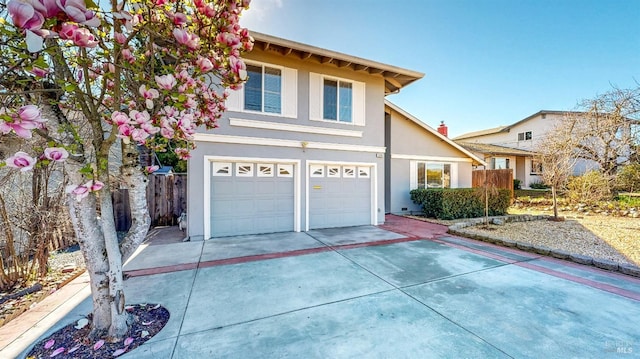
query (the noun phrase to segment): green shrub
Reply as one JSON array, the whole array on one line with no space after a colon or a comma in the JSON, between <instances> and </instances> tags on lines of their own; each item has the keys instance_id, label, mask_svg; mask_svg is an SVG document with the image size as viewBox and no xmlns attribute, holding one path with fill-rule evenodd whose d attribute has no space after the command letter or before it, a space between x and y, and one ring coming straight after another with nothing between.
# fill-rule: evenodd
<instances>
[{"instance_id":1,"label":"green shrub","mask_svg":"<svg viewBox=\"0 0 640 359\"><path fill-rule=\"evenodd\" d=\"M516 190L520 190L521 188L521 181L518 179L513 179L513 189Z\"/></svg>"},{"instance_id":2,"label":"green shrub","mask_svg":"<svg viewBox=\"0 0 640 359\"><path fill-rule=\"evenodd\" d=\"M622 167L617 174L615 182L614 189L619 192L640 192L640 164L636 163Z\"/></svg>"},{"instance_id":3,"label":"green shrub","mask_svg":"<svg viewBox=\"0 0 640 359\"><path fill-rule=\"evenodd\" d=\"M538 182L534 182L530 184L530 188L533 189L547 189L551 188L551 187L543 182L539 181Z\"/></svg>"},{"instance_id":4,"label":"green shrub","mask_svg":"<svg viewBox=\"0 0 640 359\"><path fill-rule=\"evenodd\" d=\"M607 178L601 173L597 171L590 171L581 176L577 176L570 179L567 185L568 193L568 199L572 202L579 202L589 204L594 204L598 202L608 200L612 198L610 188L610 184Z\"/></svg>"},{"instance_id":5,"label":"green shrub","mask_svg":"<svg viewBox=\"0 0 640 359\"><path fill-rule=\"evenodd\" d=\"M433 218L437 218L437 214L442 213L442 197L443 189L415 189L410 192L411 198L414 203L422 206L423 213L427 217Z\"/></svg>"},{"instance_id":6,"label":"green shrub","mask_svg":"<svg viewBox=\"0 0 640 359\"><path fill-rule=\"evenodd\" d=\"M460 189L417 189L410 192L413 202L422 206L423 211L425 216L434 218L443 219L474 218L484 216L484 205L482 189L476 188L464 188ZM506 214L511 201L511 191L504 189L499 189L497 195L490 196L489 201L489 215L493 216Z\"/></svg>"}]
</instances>

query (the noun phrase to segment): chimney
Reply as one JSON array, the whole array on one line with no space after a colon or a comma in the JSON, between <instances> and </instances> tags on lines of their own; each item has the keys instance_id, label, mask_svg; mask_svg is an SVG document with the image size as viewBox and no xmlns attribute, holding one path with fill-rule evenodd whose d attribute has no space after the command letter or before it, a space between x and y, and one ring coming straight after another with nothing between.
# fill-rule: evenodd
<instances>
[{"instance_id":1,"label":"chimney","mask_svg":"<svg viewBox=\"0 0 640 359\"><path fill-rule=\"evenodd\" d=\"M444 123L444 121L441 121L440 125L438 126L437 131L441 134L446 137L448 137L448 128Z\"/></svg>"}]
</instances>

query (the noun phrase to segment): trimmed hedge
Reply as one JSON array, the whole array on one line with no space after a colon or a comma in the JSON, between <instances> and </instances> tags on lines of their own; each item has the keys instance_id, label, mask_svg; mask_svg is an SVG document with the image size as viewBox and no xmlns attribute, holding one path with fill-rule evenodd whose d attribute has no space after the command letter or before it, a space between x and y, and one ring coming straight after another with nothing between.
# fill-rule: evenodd
<instances>
[{"instance_id":1,"label":"trimmed hedge","mask_svg":"<svg viewBox=\"0 0 640 359\"><path fill-rule=\"evenodd\" d=\"M484 216L484 205L482 188L455 188L453 189L415 189L410 192L411 198L414 203L422 206L423 212L426 217L441 219L476 218ZM489 216L505 215L511 202L511 191L506 189L499 189L498 194L489 197Z\"/></svg>"}]
</instances>

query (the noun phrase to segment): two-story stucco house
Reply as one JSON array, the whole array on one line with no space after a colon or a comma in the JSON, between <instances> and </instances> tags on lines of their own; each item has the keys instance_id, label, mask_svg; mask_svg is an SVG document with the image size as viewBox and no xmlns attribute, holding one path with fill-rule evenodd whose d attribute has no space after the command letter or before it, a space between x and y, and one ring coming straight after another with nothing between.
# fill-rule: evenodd
<instances>
[{"instance_id":1,"label":"two-story stucco house","mask_svg":"<svg viewBox=\"0 0 640 359\"><path fill-rule=\"evenodd\" d=\"M237 235L309 230L319 228L382 224L386 212L408 208L411 171L420 171L442 155L447 165L441 165L441 178L452 177L442 185L469 185L471 163L482 161L449 140L435 137L426 125L418 125L413 118L409 126L420 129L425 136L414 133L409 129L394 131L393 118L403 116L396 106L385 102L385 96L399 91L405 86L423 77L422 73L254 32L255 47L245 57L249 79L240 91L233 91L226 102L228 110L218 123L219 127L209 131L203 129L194 136L198 147L192 153L188 169L188 236L193 240ZM393 202L395 186L390 187L396 177L387 171L396 167L407 180L400 180L397 206ZM389 152L388 147L403 149L397 153L408 157L398 157ZM428 142L434 140L432 157ZM395 160L406 162L406 166L395 164ZM407 149L414 142L416 152Z\"/></svg>"},{"instance_id":2,"label":"two-story stucco house","mask_svg":"<svg viewBox=\"0 0 640 359\"><path fill-rule=\"evenodd\" d=\"M554 129L558 123L564 119L571 112L542 110L511 125L467 133L454 138L455 142L470 151L482 158L487 162L489 169L502 169L509 168L514 170L514 178L519 179L523 187L529 187L532 183L541 182L542 167L535 158L536 147L541 139ZM584 161L578 161L574 169L574 174L578 175L594 168L594 165Z\"/></svg>"}]
</instances>

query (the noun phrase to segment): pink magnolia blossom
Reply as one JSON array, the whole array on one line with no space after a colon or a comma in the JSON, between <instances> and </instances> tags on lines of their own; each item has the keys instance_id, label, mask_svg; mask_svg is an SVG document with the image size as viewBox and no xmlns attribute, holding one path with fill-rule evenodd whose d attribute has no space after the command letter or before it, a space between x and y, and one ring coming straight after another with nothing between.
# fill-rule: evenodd
<instances>
[{"instance_id":1,"label":"pink magnolia blossom","mask_svg":"<svg viewBox=\"0 0 640 359\"><path fill-rule=\"evenodd\" d=\"M95 180L91 180L84 184L91 192L95 192L100 190L104 187L104 183L103 183L100 181Z\"/></svg>"},{"instance_id":2,"label":"pink magnolia blossom","mask_svg":"<svg viewBox=\"0 0 640 359\"><path fill-rule=\"evenodd\" d=\"M75 22L84 25L92 27L96 27L100 25L100 19L95 16L95 12L87 9L86 4L83 0L57 0L56 2L59 8L66 13L69 18Z\"/></svg>"},{"instance_id":3,"label":"pink magnolia blossom","mask_svg":"<svg viewBox=\"0 0 640 359\"><path fill-rule=\"evenodd\" d=\"M196 59L196 64L199 68L201 72L205 73L210 71L214 68L213 64L209 59L205 57L199 56L197 60Z\"/></svg>"},{"instance_id":4,"label":"pink magnolia blossom","mask_svg":"<svg viewBox=\"0 0 640 359\"><path fill-rule=\"evenodd\" d=\"M177 83L175 77L171 74L167 74L165 75L159 76L155 76L156 83L157 83L160 88L167 90L171 90Z\"/></svg>"},{"instance_id":5,"label":"pink magnolia blossom","mask_svg":"<svg viewBox=\"0 0 640 359\"><path fill-rule=\"evenodd\" d=\"M159 97L159 92L155 89L147 89L145 85L144 84L140 86L139 91L140 95L144 98L145 98L145 102L146 106L148 109L152 109L154 105L153 104L153 99L155 99Z\"/></svg>"},{"instance_id":6,"label":"pink magnolia blossom","mask_svg":"<svg viewBox=\"0 0 640 359\"><path fill-rule=\"evenodd\" d=\"M122 50L122 55L124 59L128 62L132 64L136 61L135 57L132 53L130 49L127 48Z\"/></svg>"},{"instance_id":7,"label":"pink magnolia blossom","mask_svg":"<svg viewBox=\"0 0 640 359\"><path fill-rule=\"evenodd\" d=\"M37 106L33 105L27 105L21 107L18 112L18 115L22 121L35 122L41 122L41 112L39 108Z\"/></svg>"},{"instance_id":8,"label":"pink magnolia blossom","mask_svg":"<svg viewBox=\"0 0 640 359\"><path fill-rule=\"evenodd\" d=\"M150 120L150 114L146 111L142 111L142 112L135 110L131 110L129 114L129 116L135 123L140 124L144 124L149 122Z\"/></svg>"},{"instance_id":9,"label":"pink magnolia blossom","mask_svg":"<svg viewBox=\"0 0 640 359\"><path fill-rule=\"evenodd\" d=\"M198 36L187 31L187 30L177 28L173 30L173 34L178 43L185 46L191 50L194 50L200 47L200 40Z\"/></svg>"},{"instance_id":10,"label":"pink magnolia blossom","mask_svg":"<svg viewBox=\"0 0 640 359\"><path fill-rule=\"evenodd\" d=\"M47 76L48 72L48 70L39 68L40 67L33 66L31 70L29 71L37 77L41 77L42 78Z\"/></svg>"},{"instance_id":11,"label":"pink magnolia blossom","mask_svg":"<svg viewBox=\"0 0 640 359\"><path fill-rule=\"evenodd\" d=\"M123 44L125 44L127 37L123 34L119 32L115 32L114 37L117 42L122 45Z\"/></svg>"},{"instance_id":12,"label":"pink magnolia blossom","mask_svg":"<svg viewBox=\"0 0 640 359\"><path fill-rule=\"evenodd\" d=\"M83 185L70 185L66 187L66 193L75 196L76 201L80 202L80 201L88 196L89 192L89 188Z\"/></svg>"},{"instance_id":13,"label":"pink magnolia blossom","mask_svg":"<svg viewBox=\"0 0 640 359\"><path fill-rule=\"evenodd\" d=\"M74 31L72 40L76 46L91 48L98 46L98 42L93 35L88 29L84 28L80 28Z\"/></svg>"},{"instance_id":14,"label":"pink magnolia blossom","mask_svg":"<svg viewBox=\"0 0 640 359\"><path fill-rule=\"evenodd\" d=\"M75 35L75 33L78 29L79 28L76 24L70 23L63 23L60 28L59 35L61 39L69 40L73 40Z\"/></svg>"},{"instance_id":15,"label":"pink magnolia blossom","mask_svg":"<svg viewBox=\"0 0 640 359\"><path fill-rule=\"evenodd\" d=\"M184 148L176 148L175 151L174 151L178 158L182 160L186 160L192 157L188 149Z\"/></svg>"},{"instance_id":16,"label":"pink magnolia blossom","mask_svg":"<svg viewBox=\"0 0 640 359\"><path fill-rule=\"evenodd\" d=\"M46 148L44 151L44 155L47 159L58 162L62 162L66 160L69 156L69 154L67 150L63 148L56 147L52 147L50 148Z\"/></svg>"},{"instance_id":17,"label":"pink magnolia blossom","mask_svg":"<svg viewBox=\"0 0 640 359\"><path fill-rule=\"evenodd\" d=\"M186 15L182 13L177 13L173 14L168 14L169 18L173 21L173 24L179 27L180 26L187 24L187 22L188 20Z\"/></svg>"},{"instance_id":18,"label":"pink magnolia blossom","mask_svg":"<svg viewBox=\"0 0 640 359\"><path fill-rule=\"evenodd\" d=\"M149 136L149 133L148 133L142 129L133 129L131 132L131 138L136 142L139 144L144 144Z\"/></svg>"},{"instance_id":19,"label":"pink magnolia blossom","mask_svg":"<svg viewBox=\"0 0 640 359\"><path fill-rule=\"evenodd\" d=\"M126 124L130 122L129 116L128 115L124 113L119 111L116 111L112 113L111 117L111 121L113 125L120 126Z\"/></svg>"},{"instance_id":20,"label":"pink magnolia blossom","mask_svg":"<svg viewBox=\"0 0 640 359\"><path fill-rule=\"evenodd\" d=\"M25 152L19 151L14 154L14 155L10 157L5 160L6 165L9 167L20 169L20 171L25 172L31 170L35 164L36 160Z\"/></svg>"},{"instance_id":21,"label":"pink magnolia blossom","mask_svg":"<svg viewBox=\"0 0 640 359\"><path fill-rule=\"evenodd\" d=\"M152 124L153 123L148 122L140 125L140 128L147 132L148 134L152 135L158 133L160 130L161 129L157 127Z\"/></svg>"},{"instance_id":22,"label":"pink magnolia blossom","mask_svg":"<svg viewBox=\"0 0 640 359\"><path fill-rule=\"evenodd\" d=\"M34 7L30 2L19 0L11 0L7 5L8 11L15 26L27 30L39 30L44 23L44 17L41 12L36 11Z\"/></svg>"},{"instance_id":23,"label":"pink magnolia blossom","mask_svg":"<svg viewBox=\"0 0 640 359\"><path fill-rule=\"evenodd\" d=\"M147 166L144 168L144 172L147 174L150 174L156 172L159 168L159 166L158 165L155 165L151 166Z\"/></svg>"}]
</instances>

